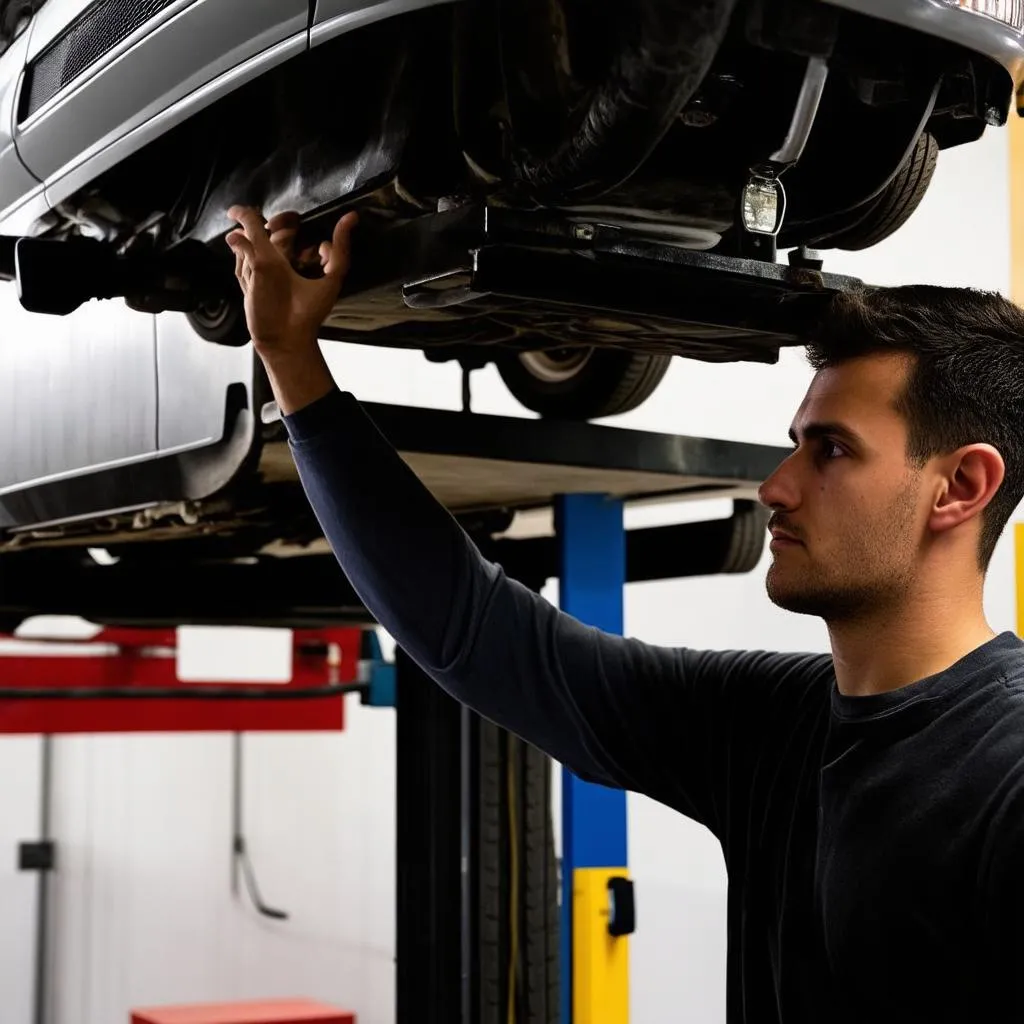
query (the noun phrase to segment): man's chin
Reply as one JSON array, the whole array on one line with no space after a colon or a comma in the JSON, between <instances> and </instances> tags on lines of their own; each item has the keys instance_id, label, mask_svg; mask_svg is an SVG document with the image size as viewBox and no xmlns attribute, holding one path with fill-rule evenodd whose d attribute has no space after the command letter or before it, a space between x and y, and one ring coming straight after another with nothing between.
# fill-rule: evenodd
<instances>
[{"instance_id":1,"label":"man's chin","mask_svg":"<svg viewBox=\"0 0 1024 1024\"><path fill-rule=\"evenodd\" d=\"M837 595L829 589L814 585L806 580L787 579L776 562L770 566L766 579L766 588L768 596L772 603L784 610L800 614L819 616L824 615L835 602Z\"/></svg>"},{"instance_id":2,"label":"man's chin","mask_svg":"<svg viewBox=\"0 0 1024 1024\"><path fill-rule=\"evenodd\" d=\"M781 609L799 614L812 615L821 615L822 602L819 595L804 590L792 588L772 583L770 576L766 588L769 599Z\"/></svg>"},{"instance_id":3,"label":"man's chin","mask_svg":"<svg viewBox=\"0 0 1024 1024\"><path fill-rule=\"evenodd\" d=\"M867 588L862 590L849 588L841 590L833 586L815 585L807 581L786 580L777 570L777 565L769 568L766 580L767 594L772 603L784 610L799 614L819 617L830 623L857 618L873 607L881 596Z\"/></svg>"}]
</instances>

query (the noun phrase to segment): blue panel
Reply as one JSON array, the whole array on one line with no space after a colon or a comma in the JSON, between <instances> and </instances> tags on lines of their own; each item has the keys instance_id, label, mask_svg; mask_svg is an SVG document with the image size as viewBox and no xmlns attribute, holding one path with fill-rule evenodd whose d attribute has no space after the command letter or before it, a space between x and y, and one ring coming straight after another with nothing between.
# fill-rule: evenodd
<instances>
[{"instance_id":1,"label":"blue panel","mask_svg":"<svg viewBox=\"0 0 1024 1024\"><path fill-rule=\"evenodd\" d=\"M377 631L371 628L363 633L363 656L360 662L360 680L366 682L368 688L362 699L363 704L374 707L387 707L394 708L396 704L396 665L385 660Z\"/></svg>"},{"instance_id":2,"label":"blue panel","mask_svg":"<svg viewBox=\"0 0 1024 1024\"><path fill-rule=\"evenodd\" d=\"M366 702L369 706L395 708L396 704L396 665L380 660L371 663L369 677L369 690Z\"/></svg>"},{"instance_id":3,"label":"blue panel","mask_svg":"<svg viewBox=\"0 0 1024 1024\"><path fill-rule=\"evenodd\" d=\"M599 495L564 495L556 504L556 530L560 539L560 606L571 615L606 632L621 634L623 627L623 589L625 581L625 540L622 502Z\"/></svg>"},{"instance_id":4,"label":"blue panel","mask_svg":"<svg viewBox=\"0 0 1024 1024\"><path fill-rule=\"evenodd\" d=\"M623 632L623 592L625 580L625 540L622 503L604 496L587 494L562 496L556 504L556 527L560 544L560 607L581 621L610 633ZM563 771L562 846L563 850L562 1021L571 1024L572 935L571 920L573 871L582 867L627 867L626 792L585 783L567 770Z\"/></svg>"},{"instance_id":5,"label":"blue panel","mask_svg":"<svg viewBox=\"0 0 1024 1024\"><path fill-rule=\"evenodd\" d=\"M624 867L628 864L626 820L626 795L624 791L586 783L566 771L563 775L563 830L567 825L571 848L570 855L573 868Z\"/></svg>"}]
</instances>

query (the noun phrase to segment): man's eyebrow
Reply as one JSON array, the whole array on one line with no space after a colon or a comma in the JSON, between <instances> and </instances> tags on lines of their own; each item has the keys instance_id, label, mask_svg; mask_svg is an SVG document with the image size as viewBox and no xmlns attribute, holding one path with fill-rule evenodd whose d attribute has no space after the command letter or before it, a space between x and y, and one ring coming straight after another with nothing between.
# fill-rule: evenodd
<instances>
[{"instance_id":1,"label":"man's eyebrow","mask_svg":"<svg viewBox=\"0 0 1024 1024\"><path fill-rule=\"evenodd\" d=\"M864 443L862 438L856 432L840 423L836 422L813 422L803 426L802 431L805 442L825 437L834 437L844 441L855 447L862 447ZM789 438L794 445L798 444L797 436L792 426L789 430Z\"/></svg>"}]
</instances>

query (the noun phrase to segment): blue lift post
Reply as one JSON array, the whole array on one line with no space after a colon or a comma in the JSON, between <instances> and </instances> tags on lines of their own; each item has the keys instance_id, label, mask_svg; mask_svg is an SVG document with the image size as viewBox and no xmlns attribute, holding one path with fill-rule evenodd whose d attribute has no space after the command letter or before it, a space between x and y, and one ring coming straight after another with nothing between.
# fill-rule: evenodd
<instances>
[{"instance_id":1,"label":"blue lift post","mask_svg":"<svg viewBox=\"0 0 1024 1024\"><path fill-rule=\"evenodd\" d=\"M628 938L614 935L610 927L616 905L611 891L617 882L628 884L626 792L581 781L568 770L563 768L562 801L562 1024L625 1024L628 1019ZM610 633L623 633L623 598L626 575L623 502L598 494L560 495L555 504L556 528L560 550L559 607L581 621Z\"/></svg>"}]
</instances>

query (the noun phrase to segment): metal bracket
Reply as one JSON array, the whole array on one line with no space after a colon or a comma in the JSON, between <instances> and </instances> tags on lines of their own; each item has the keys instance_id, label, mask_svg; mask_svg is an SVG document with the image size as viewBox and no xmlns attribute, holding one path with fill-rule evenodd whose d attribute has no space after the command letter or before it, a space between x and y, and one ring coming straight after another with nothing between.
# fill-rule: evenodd
<instances>
[{"instance_id":1,"label":"metal bracket","mask_svg":"<svg viewBox=\"0 0 1024 1024\"><path fill-rule=\"evenodd\" d=\"M20 843L18 849L18 871L49 872L55 870L56 845L52 840L44 840L40 841L25 841Z\"/></svg>"},{"instance_id":2,"label":"metal bracket","mask_svg":"<svg viewBox=\"0 0 1024 1024\"><path fill-rule=\"evenodd\" d=\"M609 906L609 914L608 933L613 937L620 937L633 934L636 928L635 884L631 879L624 877L615 877L608 880Z\"/></svg>"}]
</instances>

